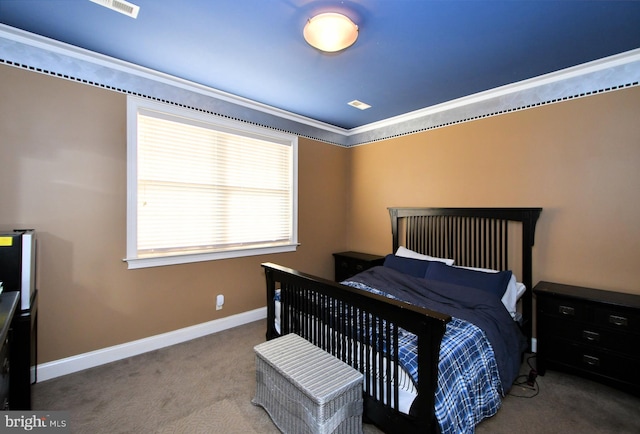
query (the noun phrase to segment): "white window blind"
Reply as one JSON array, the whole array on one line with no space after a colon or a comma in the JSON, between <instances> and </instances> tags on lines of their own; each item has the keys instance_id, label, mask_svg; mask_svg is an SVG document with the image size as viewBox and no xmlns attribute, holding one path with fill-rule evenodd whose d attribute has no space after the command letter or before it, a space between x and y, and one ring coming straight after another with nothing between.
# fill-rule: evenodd
<instances>
[{"instance_id":1,"label":"white window blind","mask_svg":"<svg viewBox=\"0 0 640 434\"><path fill-rule=\"evenodd\" d=\"M223 258L293 250L297 242L296 174L297 137L226 120L219 120L198 112L166 106L130 96L129 108L130 136L129 161L129 200L128 259L130 268ZM135 203L131 196L135 190ZM132 179L135 171L135 186Z\"/></svg>"}]
</instances>

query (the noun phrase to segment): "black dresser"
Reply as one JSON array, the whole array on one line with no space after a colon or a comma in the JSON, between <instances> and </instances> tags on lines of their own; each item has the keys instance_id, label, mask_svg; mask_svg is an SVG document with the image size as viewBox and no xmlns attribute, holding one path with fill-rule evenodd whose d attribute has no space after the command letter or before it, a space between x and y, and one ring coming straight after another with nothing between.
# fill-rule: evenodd
<instances>
[{"instance_id":1,"label":"black dresser","mask_svg":"<svg viewBox=\"0 0 640 434\"><path fill-rule=\"evenodd\" d=\"M537 304L537 365L539 374L544 375L546 369L555 369L583 376L621 389L640 396L640 295L627 294L542 281L537 284L533 290Z\"/></svg>"}]
</instances>

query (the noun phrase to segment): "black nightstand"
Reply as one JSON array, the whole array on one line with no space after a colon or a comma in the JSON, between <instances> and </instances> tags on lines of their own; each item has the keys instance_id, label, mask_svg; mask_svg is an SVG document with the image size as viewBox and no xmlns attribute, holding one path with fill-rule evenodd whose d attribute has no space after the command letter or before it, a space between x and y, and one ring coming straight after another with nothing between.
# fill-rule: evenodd
<instances>
[{"instance_id":1,"label":"black nightstand","mask_svg":"<svg viewBox=\"0 0 640 434\"><path fill-rule=\"evenodd\" d=\"M350 251L333 254L335 261L335 280L338 282L345 280L354 275L367 269L383 264L386 257L382 256Z\"/></svg>"},{"instance_id":2,"label":"black nightstand","mask_svg":"<svg viewBox=\"0 0 640 434\"><path fill-rule=\"evenodd\" d=\"M640 395L640 303L640 296L548 282L539 282L533 290L537 303L537 365L539 373L543 376L547 368L560 370L579 375Z\"/></svg>"}]
</instances>

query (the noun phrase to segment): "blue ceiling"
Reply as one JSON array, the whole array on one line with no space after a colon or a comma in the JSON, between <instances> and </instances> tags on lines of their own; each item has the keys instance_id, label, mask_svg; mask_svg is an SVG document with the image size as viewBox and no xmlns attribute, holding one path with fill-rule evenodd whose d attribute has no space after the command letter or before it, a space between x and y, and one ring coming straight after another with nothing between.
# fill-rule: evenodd
<instances>
[{"instance_id":1,"label":"blue ceiling","mask_svg":"<svg viewBox=\"0 0 640 434\"><path fill-rule=\"evenodd\" d=\"M369 124L487 90L627 51L640 48L640 1L522 1L346 0L342 1L280 0L131 0L141 8L136 20L86 0L0 0L0 23L126 61L328 124L348 129ZM359 25L359 39L353 46L339 53L324 54L307 45L302 36L303 24L314 14L328 11L343 12ZM363 112L346 104L357 99L373 107Z\"/></svg>"}]
</instances>

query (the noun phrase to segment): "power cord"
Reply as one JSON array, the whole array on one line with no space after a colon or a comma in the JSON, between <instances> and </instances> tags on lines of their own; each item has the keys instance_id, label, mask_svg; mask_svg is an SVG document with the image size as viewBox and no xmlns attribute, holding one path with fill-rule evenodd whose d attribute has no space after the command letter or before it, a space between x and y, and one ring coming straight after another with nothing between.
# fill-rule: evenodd
<instances>
[{"instance_id":1,"label":"power cord","mask_svg":"<svg viewBox=\"0 0 640 434\"><path fill-rule=\"evenodd\" d=\"M536 369L532 366L531 361L537 355L532 355L527 358L527 364L530 369L529 373L518 376L514 382L509 395L520 398L532 398L538 395L540 390L539 385L537 382L537 378L538 374ZM520 394L513 392L516 387L524 393Z\"/></svg>"}]
</instances>

